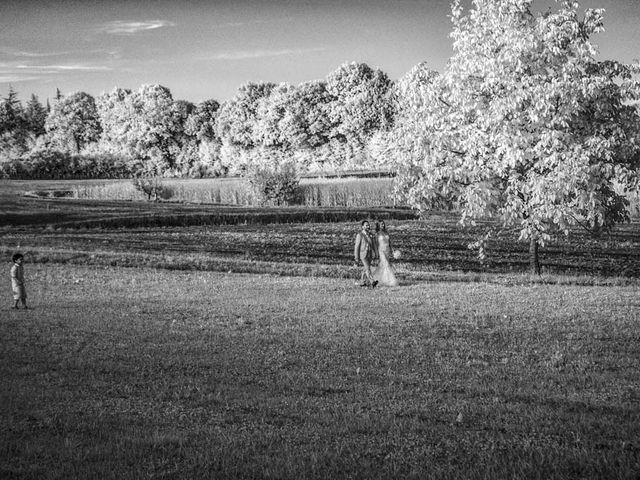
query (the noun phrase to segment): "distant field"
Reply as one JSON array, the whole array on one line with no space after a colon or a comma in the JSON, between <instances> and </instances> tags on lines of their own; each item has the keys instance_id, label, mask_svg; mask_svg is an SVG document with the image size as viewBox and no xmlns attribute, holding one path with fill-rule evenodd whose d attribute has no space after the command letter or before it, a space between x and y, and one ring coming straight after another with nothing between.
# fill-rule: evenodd
<instances>
[{"instance_id":1,"label":"distant field","mask_svg":"<svg viewBox=\"0 0 640 480\"><path fill-rule=\"evenodd\" d=\"M467 246L480 235L482 226L461 229L454 214L436 211L419 220L412 210L397 208L350 208L306 207L260 208L164 202L89 200L62 198L27 198L17 194L18 189L42 185L9 182L0 195L0 249L7 258L12 251L20 249L29 253L32 261L44 262L49 261L122 265L139 264L169 268L268 272L286 274L313 274L343 277L354 275L352 256L353 240L362 219L384 219L388 224L394 246L403 252L397 266L403 274L449 272L471 272L481 274L520 274L527 270L528 257L527 246L517 241L517 235L513 232L493 240L489 245L489 258L482 264ZM594 238L577 229L571 236L546 245L540 252L545 274L595 277L597 282L610 277L640 278L640 221L635 219L631 224L620 225L613 234ZM69 184L59 183L56 188Z\"/></svg>"},{"instance_id":2,"label":"distant field","mask_svg":"<svg viewBox=\"0 0 640 480\"><path fill-rule=\"evenodd\" d=\"M181 269L270 272L284 274L303 274L307 272L338 277L355 276L356 271L353 267L353 241L359 225L356 221L324 223L287 223L265 224L259 223L174 227L94 228L63 228L49 227L0 229L0 249L7 259L14 250L29 252L30 261L47 262L105 263L111 265L142 265ZM492 243L488 260L481 264L467 245L475 238L472 231L459 229L454 218L443 215L421 220L388 221L394 247L402 251L402 258L395 264L403 275L415 272L460 272L521 274L527 271L528 255L526 245L517 242L514 235ZM640 278L640 224L634 223L605 241L598 241L579 235L540 250L545 274L595 277L599 282L608 277Z\"/></svg>"},{"instance_id":3,"label":"distant field","mask_svg":"<svg viewBox=\"0 0 640 480\"><path fill-rule=\"evenodd\" d=\"M293 204L312 207L379 207L396 205L393 189L393 179L389 177L375 178L333 177L329 178L302 178ZM76 180L44 181L6 181L0 181L0 187L9 192L27 191L45 197L57 195L86 200L145 200L144 195L135 189L130 180ZM246 181L240 178L219 178L215 179L162 179L165 190L162 194L162 200L202 204L218 204L242 206L252 206L256 203L247 185Z\"/></svg>"},{"instance_id":4,"label":"distant field","mask_svg":"<svg viewBox=\"0 0 640 480\"><path fill-rule=\"evenodd\" d=\"M201 272L172 272L152 269L30 264L26 269L33 311L0 310L0 424L0 478L75 479L205 478L356 479L636 479L640 468L640 292L637 287L579 287L567 285L502 285L485 283L413 282L392 289L362 290L346 279L282 277Z\"/></svg>"}]
</instances>

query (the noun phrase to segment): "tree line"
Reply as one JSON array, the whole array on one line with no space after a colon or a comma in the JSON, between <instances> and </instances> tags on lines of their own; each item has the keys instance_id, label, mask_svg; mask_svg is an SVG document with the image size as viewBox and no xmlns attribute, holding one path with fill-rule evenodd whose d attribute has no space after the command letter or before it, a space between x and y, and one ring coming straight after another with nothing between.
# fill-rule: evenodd
<instances>
[{"instance_id":1,"label":"tree line","mask_svg":"<svg viewBox=\"0 0 640 480\"><path fill-rule=\"evenodd\" d=\"M196 104L182 100L174 100L169 89L159 85L145 85L136 91L120 88L96 97L81 91L64 97L59 91L51 105L43 106L33 94L26 106L22 105L13 89L0 101L0 162L5 177L102 177L144 174L197 177L242 174L258 166L281 164L298 172L365 168L378 165L375 134L390 129L395 113L397 87L384 72L362 63L346 63L323 79L298 85L251 82L241 86L231 100L221 103L212 99ZM57 169L50 163L59 160Z\"/></svg>"}]
</instances>

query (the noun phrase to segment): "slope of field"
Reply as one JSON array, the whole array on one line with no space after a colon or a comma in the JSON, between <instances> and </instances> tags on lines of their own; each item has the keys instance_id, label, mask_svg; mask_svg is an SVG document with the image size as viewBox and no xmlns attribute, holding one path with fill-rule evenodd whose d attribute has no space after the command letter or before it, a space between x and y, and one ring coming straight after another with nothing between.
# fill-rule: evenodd
<instances>
[{"instance_id":1,"label":"slope of field","mask_svg":"<svg viewBox=\"0 0 640 480\"><path fill-rule=\"evenodd\" d=\"M283 277L147 269L28 264L27 275L32 311L2 309L0 361L0 478L87 478L120 479L159 478L456 479L460 478L635 479L640 467L640 349L640 290L636 287L593 287L420 282L389 289L363 290L344 279Z\"/></svg>"}]
</instances>

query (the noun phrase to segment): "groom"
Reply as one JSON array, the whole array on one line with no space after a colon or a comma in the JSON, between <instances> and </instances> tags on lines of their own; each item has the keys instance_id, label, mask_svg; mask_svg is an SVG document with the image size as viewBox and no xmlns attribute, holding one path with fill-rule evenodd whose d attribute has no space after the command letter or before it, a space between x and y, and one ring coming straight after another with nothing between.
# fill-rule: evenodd
<instances>
[{"instance_id":1,"label":"groom","mask_svg":"<svg viewBox=\"0 0 640 480\"><path fill-rule=\"evenodd\" d=\"M379 283L373 279L371 268L371 263L376 254L375 242L371 235L369 222L366 220L361 221L361 230L356 236L354 252L354 259L357 264L362 263L363 269L360 286L367 286L373 288Z\"/></svg>"}]
</instances>

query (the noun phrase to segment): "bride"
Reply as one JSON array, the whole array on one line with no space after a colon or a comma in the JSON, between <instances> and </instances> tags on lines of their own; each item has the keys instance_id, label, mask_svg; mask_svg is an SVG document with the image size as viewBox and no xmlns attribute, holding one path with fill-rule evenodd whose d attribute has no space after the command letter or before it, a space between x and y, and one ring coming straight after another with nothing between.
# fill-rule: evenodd
<instances>
[{"instance_id":1,"label":"bride","mask_svg":"<svg viewBox=\"0 0 640 480\"><path fill-rule=\"evenodd\" d=\"M380 285L393 286L398 286L398 281L395 275L393 267L390 263L391 253L392 252L389 235L387 232L385 222L381 221L376 223L376 231L377 247L379 259L379 263L373 273L374 280L377 280Z\"/></svg>"}]
</instances>

